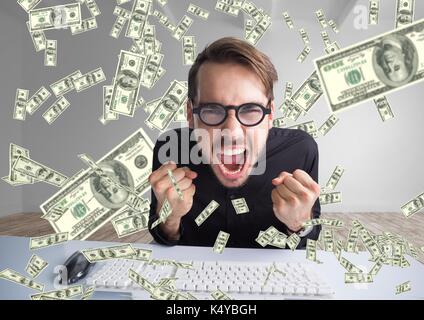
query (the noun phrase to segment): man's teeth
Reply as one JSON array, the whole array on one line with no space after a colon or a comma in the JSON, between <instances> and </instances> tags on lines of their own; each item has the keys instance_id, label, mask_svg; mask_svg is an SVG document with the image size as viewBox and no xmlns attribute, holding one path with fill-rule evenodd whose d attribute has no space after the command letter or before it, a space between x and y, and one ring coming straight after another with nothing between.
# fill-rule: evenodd
<instances>
[{"instance_id":1,"label":"man's teeth","mask_svg":"<svg viewBox=\"0 0 424 320\"><path fill-rule=\"evenodd\" d=\"M223 154L227 156L237 155L242 153L245 152L245 148L237 148L235 149L225 149L223 150Z\"/></svg>"},{"instance_id":2,"label":"man's teeth","mask_svg":"<svg viewBox=\"0 0 424 320\"><path fill-rule=\"evenodd\" d=\"M235 170L229 170L223 165L221 165L221 167L224 173L229 174L235 174L241 171L243 167L242 165L238 165L240 166Z\"/></svg>"}]
</instances>

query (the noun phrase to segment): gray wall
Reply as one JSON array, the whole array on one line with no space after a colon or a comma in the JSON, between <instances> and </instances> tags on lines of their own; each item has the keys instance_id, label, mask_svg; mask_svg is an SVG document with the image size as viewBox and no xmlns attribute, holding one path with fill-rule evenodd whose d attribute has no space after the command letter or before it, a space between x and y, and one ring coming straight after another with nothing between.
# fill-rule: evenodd
<instances>
[{"instance_id":1,"label":"gray wall","mask_svg":"<svg viewBox=\"0 0 424 320\"><path fill-rule=\"evenodd\" d=\"M0 176L8 175L8 144L12 141L29 149L33 159L52 167L69 176L85 166L76 155L86 152L97 160L142 125L154 142L159 132L145 128L144 121L146 114L140 109L133 118L123 117L104 126L98 121L102 108L102 85L111 83L115 70L119 51L130 47L131 39L125 37L123 32L118 40L110 37L109 32L115 19L113 12L116 0L96 0L102 13L97 17L98 29L74 36L67 30L46 31L47 38L58 40L58 66L54 68L43 67L43 52L36 53L25 25L26 13L13 1L0 1L0 131ZM423 191L424 155L422 140L424 136L423 117L424 85L420 84L387 95L396 118L383 123L373 103L367 102L338 115L341 121L328 135L317 139L320 150L320 184L324 184L337 164L347 169L337 188L343 195L343 203L323 207L323 211L331 212L386 211L399 211L402 204ZM264 8L274 19L272 28L256 46L270 56L281 78L275 88L277 106L280 105L285 81L292 81L296 90L313 70L313 59L324 55L319 26L314 14L315 10L323 8L328 19L336 19L341 33L335 34L329 29L330 38L337 41L343 47L393 29L394 23L395 0L383 0L380 12L380 23L365 30L354 28L354 7L368 5L368 0L284 1L254 0L257 5ZM16 88L30 89L30 96L43 85L47 87L52 83L77 69L84 73L101 66L108 81L80 93L74 92L66 96L72 105L50 127L40 114L54 101L53 97L23 123L12 119L13 106ZM198 52L217 38L229 35L243 38L243 13L234 18L214 10L216 0L169 0L165 9L155 3L155 7L169 16L176 25L191 2L211 11L207 22L196 18L187 35L196 35ZM153 16L148 22L156 25L156 36L163 43L162 52L166 55L162 66L168 71L151 91L141 87L140 93L147 101L161 96L173 79L186 80L189 66L182 66L181 46ZM0 216L23 211L39 211L39 205L57 191L55 187L42 183L14 188L0 181ZM304 46L297 29L290 31L280 17L283 10L288 10L297 28L305 27L311 39L312 53L302 65L295 61ZM307 116L299 118L298 123L314 119L319 126L331 114L323 96ZM416 1L415 20L424 17L424 1ZM43 0L40 7L69 2ZM83 18L89 17L89 13L83 5ZM129 3L123 7L131 8Z\"/></svg>"}]
</instances>

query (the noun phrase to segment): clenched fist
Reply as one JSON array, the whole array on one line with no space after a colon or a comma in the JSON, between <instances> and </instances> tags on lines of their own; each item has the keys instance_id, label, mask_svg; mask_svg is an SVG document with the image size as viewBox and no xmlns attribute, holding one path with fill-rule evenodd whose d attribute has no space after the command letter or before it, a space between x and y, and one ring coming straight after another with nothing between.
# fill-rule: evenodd
<instances>
[{"instance_id":1,"label":"clenched fist","mask_svg":"<svg viewBox=\"0 0 424 320\"><path fill-rule=\"evenodd\" d=\"M197 173L186 167L177 168L176 164L173 162L168 162L151 173L149 177L149 181L157 200L157 204L156 213L159 218L159 212L166 198L172 208L172 212L165 222L160 225L162 230L167 234L169 239L177 239L179 235L179 227L181 218L190 211L193 204L193 198L196 188L192 181L197 177ZM180 199L168 175L168 170L171 171L183 195L182 199Z\"/></svg>"},{"instance_id":2,"label":"clenched fist","mask_svg":"<svg viewBox=\"0 0 424 320\"><path fill-rule=\"evenodd\" d=\"M275 187L271 194L273 205L273 210L276 217L287 226L290 230L297 231L301 229L304 222L312 218L312 208L320 193L320 187L305 171L298 169L291 174L284 171L280 173L278 177L274 178L272 182Z\"/></svg>"}]
</instances>

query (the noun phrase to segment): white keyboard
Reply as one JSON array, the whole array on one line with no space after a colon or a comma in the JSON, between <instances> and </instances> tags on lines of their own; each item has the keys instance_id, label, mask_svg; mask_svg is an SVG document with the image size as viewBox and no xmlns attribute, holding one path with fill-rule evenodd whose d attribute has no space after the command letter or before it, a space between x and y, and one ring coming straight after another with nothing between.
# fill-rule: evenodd
<instances>
[{"instance_id":1,"label":"white keyboard","mask_svg":"<svg viewBox=\"0 0 424 320\"><path fill-rule=\"evenodd\" d=\"M189 292L199 299L212 299L210 293L218 289L224 292L234 299L284 299L288 298L295 299L330 299L334 292L307 264L294 262L258 263L254 262L226 261L186 261L194 266L190 269L178 268L174 266L151 265L143 261L119 259L112 260L98 263L86 280L86 285L95 285L97 291L131 292L135 295L145 290L128 278L129 267L133 269L143 277L154 283L165 277L173 277L178 278L175 282L176 289L182 293ZM270 268L275 271L270 273Z\"/></svg>"}]
</instances>

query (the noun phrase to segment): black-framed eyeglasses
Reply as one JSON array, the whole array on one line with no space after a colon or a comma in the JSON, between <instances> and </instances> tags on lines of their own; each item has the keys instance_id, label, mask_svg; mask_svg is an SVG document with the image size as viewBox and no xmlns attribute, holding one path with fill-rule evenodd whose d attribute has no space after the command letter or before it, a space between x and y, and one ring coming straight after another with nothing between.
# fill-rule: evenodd
<instances>
[{"instance_id":1,"label":"black-framed eyeglasses","mask_svg":"<svg viewBox=\"0 0 424 320\"><path fill-rule=\"evenodd\" d=\"M198 105L196 108L193 108L193 114L197 114L203 123L209 126L216 126L224 123L228 116L228 110L234 109L236 113L236 118L242 125L252 127L250 126L255 126L262 122L265 116L266 115L271 113L269 106L271 99L268 102L266 107L256 103L247 103L237 106L231 105L225 106L218 103L207 103ZM195 103L192 101L193 107Z\"/></svg>"}]
</instances>

